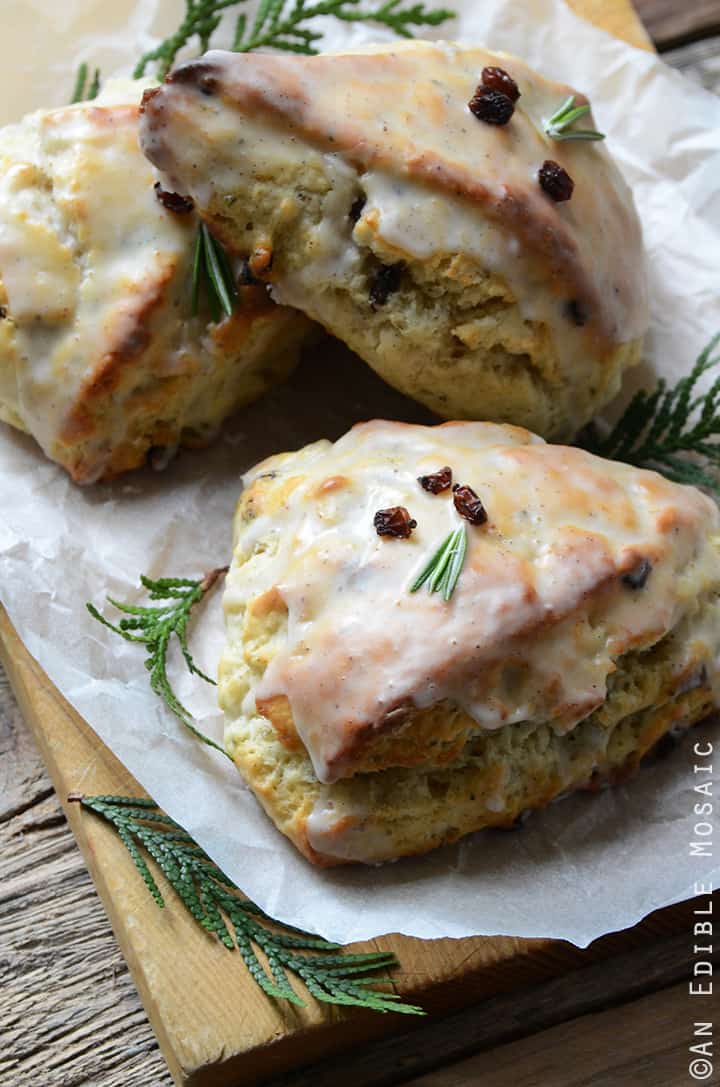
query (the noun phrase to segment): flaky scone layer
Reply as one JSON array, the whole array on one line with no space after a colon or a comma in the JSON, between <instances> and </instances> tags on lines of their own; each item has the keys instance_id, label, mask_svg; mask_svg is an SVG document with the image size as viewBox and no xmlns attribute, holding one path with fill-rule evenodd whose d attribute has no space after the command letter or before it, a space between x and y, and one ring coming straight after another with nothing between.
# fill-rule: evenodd
<instances>
[{"instance_id":1,"label":"flaky scone layer","mask_svg":"<svg viewBox=\"0 0 720 1087\"><path fill-rule=\"evenodd\" d=\"M162 88L147 95L141 128L144 150L173 186L192 195L212 229L274 287L277 298L306 312L349 345L386 380L447 418L489 418L526 425L549 438L571 437L618 389L622 370L638 361L648 319L641 231L630 193L606 150L598 144L553 141L544 132L544 123L573 89L539 75L516 57L444 43L412 42L315 57L243 56L214 52L175 70ZM511 121L503 126L482 123L467 108L485 65L508 69L521 91ZM538 185L538 172L546 159L561 164L576 184L570 201L556 204Z\"/></svg>"},{"instance_id":2,"label":"flaky scone layer","mask_svg":"<svg viewBox=\"0 0 720 1087\"><path fill-rule=\"evenodd\" d=\"M543 442L518 428L464 423L432 428L377 422L359 426L334 445L324 442L266 461L250 473L238 508L234 557L225 592L227 640L219 675L228 749L277 826L317 863L381 860L431 848L483 826L512 822L524 809L540 806L562 793L626 771L666 732L701 720L720 699L720 517L709 498L650 473ZM445 466L481 495L489 519L468 527L467 559L451 601L408 587L438 542L459 521L450 492L431 495L416 478ZM375 510L403 505L418 524L408 539L379 538L372 525Z\"/></svg>"},{"instance_id":3,"label":"flaky scone layer","mask_svg":"<svg viewBox=\"0 0 720 1087\"><path fill-rule=\"evenodd\" d=\"M301 314L274 305L262 286L241 288L241 304L233 316L213 324L203 301L199 316L192 316L193 251L199 221L194 213L180 215L166 209L154 193L154 173L138 148L138 107L145 82L119 81L94 101L34 114L3 130L0 145L0 418L32 434L49 457L61 463L79 483L112 477L141 464L152 447L171 452L179 444L205 444L228 414L288 375L309 324Z\"/></svg>"}]
</instances>

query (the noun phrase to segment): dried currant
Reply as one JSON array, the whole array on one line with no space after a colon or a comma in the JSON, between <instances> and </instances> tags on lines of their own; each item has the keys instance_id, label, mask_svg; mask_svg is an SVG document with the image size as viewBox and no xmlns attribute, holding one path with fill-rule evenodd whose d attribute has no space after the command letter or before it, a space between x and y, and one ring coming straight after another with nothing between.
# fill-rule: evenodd
<instances>
[{"instance_id":1,"label":"dried currant","mask_svg":"<svg viewBox=\"0 0 720 1087\"><path fill-rule=\"evenodd\" d=\"M588 321L589 317L586 307L579 301L574 299L567 302L565 306L565 313L569 321L578 327L583 327Z\"/></svg>"},{"instance_id":2,"label":"dried currant","mask_svg":"<svg viewBox=\"0 0 720 1087\"><path fill-rule=\"evenodd\" d=\"M622 584L633 590L640 590L645 586L652 570L652 563L647 558L643 558L630 570L621 576Z\"/></svg>"},{"instance_id":3,"label":"dried currant","mask_svg":"<svg viewBox=\"0 0 720 1087\"><path fill-rule=\"evenodd\" d=\"M361 194L353 203L349 212L349 218L351 223L355 224L359 221L367 201L365 194Z\"/></svg>"},{"instance_id":4,"label":"dried currant","mask_svg":"<svg viewBox=\"0 0 720 1087\"><path fill-rule=\"evenodd\" d=\"M397 506L377 511L374 516L374 526L379 536L388 536L396 538L408 538L418 523L411 517L408 510L402 506Z\"/></svg>"},{"instance_id":5,"label":"dried currant","mask_svg":"<svg viewBox=\"0 0 720 1087\"><path fill-rule=\"evenodd\" d=\"M248 259L243 259L240 264L237 280L238 286L253 286L262 285L262 281L257 278L252 271Z\"/></svg>"},{"instance_id":6,"label":"dried currant","mask_svg":"<svg viewBox=\"0 0 720 1087\"><path fill-rule=\"evenodd\" d=\"M488 521L488 516L481 500L474 490L465 484L461 486L456 484L453 488L453 499L455 508L460 515L474 525L480 525Z\"/></svg>"},{"instance_id":7,"label":"dried currant","mask_svg":"<svg viewBox=\"0 0 720 1087\"><path fill-rule=\"evenodd\" d=\"M502 68L494 66L489 66L482 69L481 80L483 86L500 92L507 96L514 104L520 96L520 92L516 82L508 72Z\"/></svg>"},{"instance_id":8,"label":"dried currant","mask_svg":"<svg viewBox=\"0 0 720 1087\"><path fill-rule=\"evenodd\" d=\"M506 125L512 117L515 109L514 103L508 95L492 88L479 85L473 97L468 104L470 111L480 120L486 123L496 125Z\"/></svg>"},{"instance_id":9,"label":"dried currant","mask_svg":"<svg viewBox=\"0 0 720 1087\"><path fill-rule=\"evenodd\" d=\"M433 494L438 494L448 489L452 483L452 470L450 466L445 466L436 472L424 476L418 477L418 481L423 489Z\"/></svg>"},{"instance_id":10,"label":"dried currant","mask_svg":"<svg viewBox=\"0 0 720 1087\"><path fill-rule=\"evenodd\" d=\"M404 264L400 262L394 265L382 266L375 272L370 282L369 297L370 302L373 307L382 306L386 304L391 294L395 293L399 288Z\"/></svg>"},{"instance_id":11,"label":"dried currant","mask_svg":"<svg viewBox=\"0 0 720 1087\"><path fill-rule=\"evenodd\" d=\"M194 209L194 202L190 197L184 196L175 192L170 192L163 189L159 182L155 182L154 187L157 199L168 210L176 214L182 215L191 213Z\"/></svg>"},{"instance_id":12,"label":"dried currant","mask_svg":"<svg viewBox=\"0 0 720 1087\"><path fill-rule=\"evenodd\" d=\"M568 201L572 196L574 188L574 182L568 173L556 162L552 160L546 160L538 172L538 178L541 188L556 202Z\"/></svg>"}]
</instances>

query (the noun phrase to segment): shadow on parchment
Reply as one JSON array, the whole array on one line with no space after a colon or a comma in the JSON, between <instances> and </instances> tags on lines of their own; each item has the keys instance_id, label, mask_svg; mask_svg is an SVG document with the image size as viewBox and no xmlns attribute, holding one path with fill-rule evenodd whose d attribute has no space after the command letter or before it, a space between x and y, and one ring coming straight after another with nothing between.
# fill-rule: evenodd
<instances>
[{"instance_id":1,"label":"shadow on parchment","mask_svg":"<svg viewBox=\"0 0 720 1087\"><path fill-rule=\"evenodd\" d=\"M161 472L148 467L129 474L111 483L82 488L82 496L89 505L106 503L110 497L126 503L149 497L202 476L209 476L219 483L228 479L237 479L254 464L272 454L294 450L322 438L335 440L356 423L376 418L387 418L404 422L431 424L441 421L427 410L388 386L366 365L337 340L326 337L305 348L299 365L287 381L236 414L225 424L216 440L205 449L181 451Z\"/></svg>"}]
</instances>

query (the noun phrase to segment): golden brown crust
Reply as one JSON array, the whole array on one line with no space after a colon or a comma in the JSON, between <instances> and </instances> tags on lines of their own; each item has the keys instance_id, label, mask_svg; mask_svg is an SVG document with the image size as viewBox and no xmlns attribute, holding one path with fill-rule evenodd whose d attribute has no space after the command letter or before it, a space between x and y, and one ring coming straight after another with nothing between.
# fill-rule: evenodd
<instances>
[{"instance_id":1,"label":"golden brown crust","mask_svg":"<svg viewBox=\"0 0 720 1087\"><path fill-rule=\"evenodd\" d=\"M485 826L504 825L565 792L624 777L665 733L709 714L720 693L720 518L710 499L652 473L540 441L521 429L466 423L427 428L376 421L355 428L333 445L323 442L267 460L251 473L237 509L234 560L226 581L227 642L218 678L228 749L275 823L315 863L372 862L424 851ZM417 477L449 464L455 481L477 486L488 516L484 524L467 529L467 554L451 599L409 590L423 564L454 523L452 491L434 496L421 487ZM409 539L385 540L373 533L373 510L403 505L418 522Z\"/></svg>"},{"instance_id":2,"label":"golden brown crust","mask_svg":"<svg viewBox=\"0 0 720 1087\"><path fill-rule=\"evenodd\" d=\"M446 418L482 418L520 422L549 438L570 438L617 392L622 371L638 362L647 321L646 281L640 227L629 190L603 147L550 140L542 127L571 89L540 76L518 59L445 43L415 42L317 57L212 54L177 68L161 91L147 99L141 134L145 151L172 184L191 191L201 214L230 249L242 254L273 287L279 300L303 310L341 339L390 383ZM479 123L467 107L484 63L507 65L523 90L511 122L503 127ZM576 183L571 202L554 203L538 184L538 170L548 157L566 168Z\"/></svg>"},{"instance_id":3,"label":"golden brown crust","mask_svg":"<svg viewBox=\"0 0 720 1087\"><path fill-rule=\"evenodd\" d=\"M477 766L462 761L441 771L387 771L383 774L362 776L353 781L351 798L336 787L326 790L327 798L339 791L338 804L347 804L351 812L334 820L329 844L363 834L369 847L363 856L361 838L354 855L345 857L315 849L309 821L320 796L320 787L308 779L312 769L304 768L308 781L286 783L298 765L309 761L301 753L278 755L270 739L249 738L234 747L236 764L270 818L310 862L322 868L362 862L374 862L425 853L485 828L511 828L529 812L541 809L571 790L595 791L630 780L639 770L642 761L663 737L694 726L714 711L714 701L709 688L697 688L655 708L646 709L612 724L594 747L586 738L567 737L557 740L559 751L544 760L522 761L522 748L518 748L514 792L494 811L486 803L501 795L507 776L506 761L489 759ZM276 759L278 771L270 772L268 763Z\"/></svg>"},{"instance_id":4,"label":"golden brown crust","mask_svg":"<svg viewBox=\"0 0 720 1087\"><path fill-rule=\"evenodd\" d=\"M139 151L137 141L138 105L102 101L38 113L5 130L0 156L0 224L7 242L0 268L0 294L7 313L0 330L0 413L4 419L27 430L80 483L112 478L143 463L151 450L206 445L228 414L258 396L290 371L310 325L304 317L274 305L263 287L240 287L240 305L232 316L213 324L202 297L200 315L192 316L191 291L196 217L169 212L154 195L154 174ZM132 83L122 91L132 100L141 90Z\"/></svg>"}]
</instances>

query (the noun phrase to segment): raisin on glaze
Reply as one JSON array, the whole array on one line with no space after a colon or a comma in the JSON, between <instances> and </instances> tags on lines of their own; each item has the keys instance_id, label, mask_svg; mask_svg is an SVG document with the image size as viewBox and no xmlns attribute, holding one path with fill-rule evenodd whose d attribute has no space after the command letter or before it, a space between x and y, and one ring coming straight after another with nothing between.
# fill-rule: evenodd
<instances>
[{"instance_id":1,"label":"raisin on glaze","mask_svg":"<svg viewBox=\"0 0 720 1087\"><path fill-rule=\"evenodd\" d=\"M469 485L457 485L453 486L453 500L455 508L459 514L473 525L480 525L487 522L488 516L483 504L476 492Z\"/></svg>"},{"instance_id":2,"label":"raisin on glaze","mask_svg":"<svg viewBox=\"0 0 720 1087\"><path fill-rule=\"evenodd\" d=\"M480 84L467 106L475 117L487 124L501 126L508 124L512 117L515 109L513 100L501 91Z\"/></svg>"},{"instance_id":3,"label":"raisin on glaze","mask_svg":"<svg viewBox=\"0 0 720 1087\"><path fill-rule=\"evenodd\" d=\"M574 182L566 170L553 160L545 160L538 173L538 179L541 189L556 202L564 202L570 200L574 191Z\"/></svg>"},{"instance_id":4,"label":"raisin on glaze","mask_svg":"<svg viewBox=\"0 0 720 1087\"><path fill-rule=\"evenodd\" d=\"M513 103L517 101L520 96L520 92L517 84L510 74L502 68L497 66L488 66L482 69L481 80L482 85L502 93L508 97Z\"/></svg>"},{"instance_id":5,"label":"raisin on glaze","mask_svg":"<svg viewBox=\"0 0 720 1087\"><path fill-rule=\"evenodd\" d=\"M423 489L433 494L437 494L451 488L453 475L451 466L445 466L436 472L418 477L418 481Z\"/></svg>"},{"instance_id":6,"label":"raisin on glaze","mask_svg":"<svg viewBox=\"0 0 720 1087\"><path fill-rule=\"evenodd\" d=\"M398 506L380 510L375 513L373 522L377 535L405 539L409 538L413 531L417 526L417 521L412 519L406 507L402 506Z\"/></svg>"}]
</instances>

